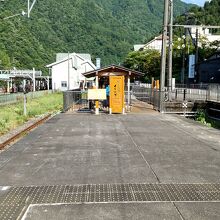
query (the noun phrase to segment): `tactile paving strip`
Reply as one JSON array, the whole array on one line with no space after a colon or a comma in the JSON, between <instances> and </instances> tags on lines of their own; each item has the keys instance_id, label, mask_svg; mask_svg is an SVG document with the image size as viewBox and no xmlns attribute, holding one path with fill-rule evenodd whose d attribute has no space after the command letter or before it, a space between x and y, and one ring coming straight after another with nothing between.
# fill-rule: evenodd
<instances>
[{"instance_id":1,"label":"tactile paving strip","mask_svg":"<svg viewBox=\"0 0 220 220\"><path fill-rule=\"evenodd\" d=\"M16 219L16 218L24 208L31 204L74 203L89 203L116 202L145 202L150 201L154 202L165 201L169 202L171 201L175 202L182 201L220 201L220 184L89 184L85 185L59 185L49 186L11 187L3 194L0 193L0 219Z\"/></svg>"}]
</instances>

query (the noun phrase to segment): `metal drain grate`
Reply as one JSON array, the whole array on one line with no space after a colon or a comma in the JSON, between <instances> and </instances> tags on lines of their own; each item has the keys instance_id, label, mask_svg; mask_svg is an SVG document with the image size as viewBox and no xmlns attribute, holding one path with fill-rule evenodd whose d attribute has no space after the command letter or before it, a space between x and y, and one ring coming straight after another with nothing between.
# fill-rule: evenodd
<instances>
[{"instance_id":1,"label":"metal drain grate","mask_svg":"<svg viewBox=\"0 0 220 220\"><path fill-rule=\"evenodd\" d=\"M30 204L61 203L90 203L113 202L132 202L163 201L215 201L220 201L220 184L89 184L87 185L78 185L42 186L18 187L12 187L2 194L0 192L0 219L14 219L14 216L18 216L22 209Z\"/></svg>"}]
</instances>

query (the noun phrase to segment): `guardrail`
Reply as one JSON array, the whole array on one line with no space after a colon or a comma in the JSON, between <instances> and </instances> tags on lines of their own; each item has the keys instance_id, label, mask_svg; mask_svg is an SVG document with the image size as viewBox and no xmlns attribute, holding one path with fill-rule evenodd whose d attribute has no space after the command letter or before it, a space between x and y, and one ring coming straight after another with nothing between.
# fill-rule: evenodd
<instances>
[{"instance_id":1,"label":"guardrail","mask_svg":"<svg viewBox=\"0 0 220 220\"><path fill-rule=\"evenodd\" d=\"M89 102L87 99L87 91L64 91L63 94L63 111L65 112L69 110L71 108L78 109L76 110L83 109L90 109Z\"/></svg>"},{"instance_id":2,"label":"guardrail","mask_svg":"<svg viewBox=\"0 0 220 220\"><path fill-rule=\"evenodd\" d=\"M220 102L220 84L212 84L211 86L210 84L207 92L207 101L218 102Z\"/></svg>"},{"instance_id":3,"label":"guardrail","mask_svg":"<svg viewBox=\"0 0 220 220\"><path fill-rule=\"evenodd\" d=\"M22 93L14 93L10 94L0 94L0 105L3 105L15 103L23 101L24 94ZM26 97L31 99L43 96L46 94L48 94L52 93L52 90L41 90L43 91L39 91L26 93Z\"/></svg>"}]
</instances>

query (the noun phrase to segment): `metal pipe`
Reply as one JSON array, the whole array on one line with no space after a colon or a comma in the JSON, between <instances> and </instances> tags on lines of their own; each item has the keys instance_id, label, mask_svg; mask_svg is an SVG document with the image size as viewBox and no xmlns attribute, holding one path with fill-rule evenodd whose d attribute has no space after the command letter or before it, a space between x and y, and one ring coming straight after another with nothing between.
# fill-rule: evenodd
<instances>
[{"instance_id":1,"label":"metal pipe","mask_svg":"<svg viewBox=\"0 0 220 220\"><path fill-rule=\"evenodd\" d=\"M70 56L68 51L68 87L67 87L69 91L70 89L70 66L69 62Z\"/></svg>"},{"instance_id":2,"label":"metal pipe","mask_svg":"<svg viewBox=\"0 0 220 220\"><path fill-rule=\"evenodd\" d=\"M166 55L167 37L168 19L169 1L170 0L164 0L164 11L163 26L162 43L161 60L161 64L160 81L160 91L159 106L160 112L163 112L162 105L163 105L164 93L165 85L165 81L166 63Z\"/></svg>"},{"instance_id":3,"label":"metal pipe","mask_svg":"<svg viewBox=\"0 0 220 220\"><path fill-rule=\"evenodd\" d=\"M169 18L170 16L169 25L169 49L168 66L168 100L171 101L172 99L171 95L172 89L172 60L173 44L173 25L172 27L173 23L173 0L170 0L169 9Z\"/></svg>"},{"instance_id":4,"label":"metal pipe","mask_svg":"<svg viewBox=\"0 0 220 220\"><path fill-rule=\"evenodd\" d=\"M128 81L128 106L127 110L130 111L130 76L131 72L129 72Z\"/></svg>"}]
</instances>

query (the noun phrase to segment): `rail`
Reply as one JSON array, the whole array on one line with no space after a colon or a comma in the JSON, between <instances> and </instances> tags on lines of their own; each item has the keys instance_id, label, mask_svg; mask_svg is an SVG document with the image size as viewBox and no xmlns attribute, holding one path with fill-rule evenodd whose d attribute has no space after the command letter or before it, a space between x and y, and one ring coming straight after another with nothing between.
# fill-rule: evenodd
<instances>
[{"instance_id":1,"label":"rail","mask_svg":"<svg viewBox=\"0 0 220 220\"><path fill-rule=\"evenodd\" d=\"M49 114L39 120L33 124L24 129L20 132L14 135L2 143L0 143L0 150L1 150L11 143L13 142L22 136L36 127L44 122L51 117L51 114Z\"/></svg>"}]
</instances>

